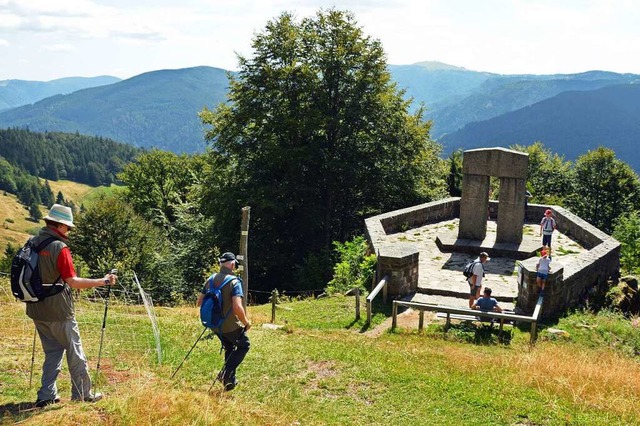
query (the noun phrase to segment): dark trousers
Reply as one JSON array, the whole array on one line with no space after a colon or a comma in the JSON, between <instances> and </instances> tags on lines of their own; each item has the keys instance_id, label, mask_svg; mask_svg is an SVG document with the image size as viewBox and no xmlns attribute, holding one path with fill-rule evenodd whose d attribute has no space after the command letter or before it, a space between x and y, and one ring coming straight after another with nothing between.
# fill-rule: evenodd
<instances>
[{"instance_id":1,"label":"dark trousers","mask_svg":"<svg viewBox=\"0 0 640 426\"><path fill-rule=\"evenodd\" d=\"M250 342L248 336L244 333L244 329L239 329L236 331L219 335L222 345L225 351L225 366L222 379L225 386L230 385L235 385L236 381L236 370L242 362L250 348Z\"/></svg>"}]
</instances>

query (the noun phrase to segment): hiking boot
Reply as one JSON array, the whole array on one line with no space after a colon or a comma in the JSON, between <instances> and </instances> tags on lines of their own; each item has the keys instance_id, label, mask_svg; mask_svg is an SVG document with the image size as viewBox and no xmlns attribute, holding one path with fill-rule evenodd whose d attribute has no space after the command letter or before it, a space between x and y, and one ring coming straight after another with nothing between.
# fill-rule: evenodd
<instances>
[{"instance_id":1,"label":"hiking boot","mask_svg":"<svg viewBox=\"0 0 640 426\"><path fill-rule=\"evenodd\" d=\"M60 402L60 398L58 397L53 398L55 399L48 399L44 400L40 399L37 399L34 405L37 408L41 408L45 407L49 405L55 404Z\"/></svg>"},{"instance_id":2,"label":"hiking boot","mask_svg":"<svg viewBox=\"0 0 640 426\"><path fill-rule=\"evenodd\" d=\"M238 384L239 383L237 380L231 383L228 383L224 384L224 391L230 391L234 389Z\"/></svg>"},{"instance_id":3,"label":"hiking boot","mask_svg":"<svg viewBox=\"0 0 640 426\"><path fill-rule=\"evenodd\" d=\"M82 399L72 399L75 401L81 401L93 403L98 401L102 399L103 398L103 394L101 393L95 393L87 396Z\"/></svg>"}]
</instances>

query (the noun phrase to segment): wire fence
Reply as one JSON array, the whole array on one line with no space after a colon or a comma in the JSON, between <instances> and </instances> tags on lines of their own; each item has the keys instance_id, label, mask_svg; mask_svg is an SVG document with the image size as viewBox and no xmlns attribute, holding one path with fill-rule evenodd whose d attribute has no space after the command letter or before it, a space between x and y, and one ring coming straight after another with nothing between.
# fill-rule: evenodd
<instances>
[{"instance_id":1,"label":"wire fence","mask_svg":"<svg viewBox=\"0 0 640 426\"><path fill-rule=\"evenodd\" d=\"M151 299L143 290L136 292L125 286L116 284L112 288L107 301L107 288L98 288L89 290L73 291L74 297L75 317L79 324L82 344L91 369L96 370L106 304L108 305L101 356L101 371L125 372L132 367L141 363L158 364L162 362L162 351L158 326L154 308ZM34 343L33 337L35 330L33 322L25 313L25 303L16 300L11 292L9 279L5 276L0 276L0 333L3 343L0 347L0 363L9 365L0 365L0 368L12 369L21 374L29 381L31 356ZM33 379L36 384L39 380L40 370L44 357L39 339L35 338L35 373Z\"/></svg>"}]
</instances>

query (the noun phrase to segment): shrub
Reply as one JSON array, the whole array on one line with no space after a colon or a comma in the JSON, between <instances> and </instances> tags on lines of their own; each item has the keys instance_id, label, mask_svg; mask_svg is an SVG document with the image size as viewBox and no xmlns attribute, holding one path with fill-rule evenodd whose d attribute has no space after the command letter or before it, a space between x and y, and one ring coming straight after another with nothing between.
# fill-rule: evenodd
<instances>
[{"instance_id":1,"label":"shrub","mask_svg":"<svg viewBox=\"0 0 640 426\"><path fill-rule=\"evenodd\" d=\"M342 243L334 241L334 248L339 257L339 261L334 267L334 272L333 279L328 283L327 292L332 293L344 293L353 288L358 288L362 290L366 290L372 278L376 265L376 258L375 254L368 254L368 244L363 236L356 236L350 241Z\"/></svg>"}]
</instances>

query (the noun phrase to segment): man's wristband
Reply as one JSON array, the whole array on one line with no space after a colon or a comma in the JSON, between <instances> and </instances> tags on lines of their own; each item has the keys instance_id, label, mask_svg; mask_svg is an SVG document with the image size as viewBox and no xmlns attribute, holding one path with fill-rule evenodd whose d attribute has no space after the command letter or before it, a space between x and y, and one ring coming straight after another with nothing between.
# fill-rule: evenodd
<instances>
[{"instance_id":1,"label":"man's wristband","mask_svg":"<svg viewBox=\"0 0 640 426\"><path fill-rule=\"evenodd\" d=\"M105 285L108 285L110 282L110 280L106 278L103 280Z\"/></svg>"}]
</instances>

